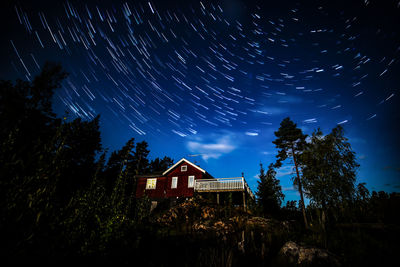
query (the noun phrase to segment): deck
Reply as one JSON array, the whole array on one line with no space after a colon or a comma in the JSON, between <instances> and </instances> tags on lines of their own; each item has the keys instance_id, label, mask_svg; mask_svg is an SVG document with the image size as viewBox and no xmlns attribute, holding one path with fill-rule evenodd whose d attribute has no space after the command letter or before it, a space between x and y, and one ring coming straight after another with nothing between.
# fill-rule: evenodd
<instances>
[{"instance_id":1,"label":"deck","mask_svg":"<svg viewBox=\"0 0 400 267\"><path fill-rule=\"evenodd\" d=\"M254 196L246 181L243 177L235 177L233 178L225 178L205 179L201 179L195 180L194 190L198 192L227 192L242 191L247 193L254 200Z\"/></svg>"}]
</instances>

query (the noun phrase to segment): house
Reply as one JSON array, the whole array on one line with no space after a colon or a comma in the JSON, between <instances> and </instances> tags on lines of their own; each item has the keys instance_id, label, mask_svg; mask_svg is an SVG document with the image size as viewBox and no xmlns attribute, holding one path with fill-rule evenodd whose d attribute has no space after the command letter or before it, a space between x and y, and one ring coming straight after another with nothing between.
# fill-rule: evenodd
<instances>
[{"instance_id":1,"label":"house","mask_svg":"<svg viewBox=\"0 0 400 267\"><path fill-rule=\"evenodd\" d=\"M254 195L245 181L244 177L228 178L215 178L203 169L184 158L162 173L137 176L136 198L140 198L146 195L152 200L152 206L156 206L158 202L167 199L174 201L181 199L187 199L192 197L197 193L216 193L217 203L219 204L220 193L221 194L228 192L242 192L242 198L244 207L246 207L246 195L254 200Z\"/></svg>"}]
</instances>

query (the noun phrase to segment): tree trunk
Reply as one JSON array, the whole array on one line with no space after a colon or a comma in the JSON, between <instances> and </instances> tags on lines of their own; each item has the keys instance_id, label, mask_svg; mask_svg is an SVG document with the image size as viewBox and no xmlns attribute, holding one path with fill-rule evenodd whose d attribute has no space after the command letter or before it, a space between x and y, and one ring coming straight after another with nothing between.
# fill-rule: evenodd
<instances>
[{"instance_id":1,"label":"tree trunk","mask_svg":"<svg viewBox=\"0 0 400 267\"><path fill-rule=\"evenodd\" d=\"M305 209L304 199L303 197L302 186L300 177L296 160L294 151L294 147L292 145L292 153L295 166L298 181L299 193L300 193L301 205L303 216L305 227L308 228L308 224Z\"/></svg>"},{"instance_id":2,"label":"tree trunk","mask_svg":"<svg viewBox=\"0 0 400 267\"><path fill-rule=\"evenodd\" d=\"M322 231L323 237L324 247L326 250L327 246L327 239L326 222L326 217L325 208L322 209L321 220Z\"/></svg>"}]
</instances>

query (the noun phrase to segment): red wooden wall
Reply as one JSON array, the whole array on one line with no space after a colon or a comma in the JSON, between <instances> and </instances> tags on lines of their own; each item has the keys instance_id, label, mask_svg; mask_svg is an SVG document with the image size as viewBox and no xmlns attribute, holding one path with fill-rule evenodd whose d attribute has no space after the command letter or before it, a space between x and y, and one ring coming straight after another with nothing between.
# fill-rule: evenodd
<instances>
[{"instance_id":1,"label":"red wooden wall","mask_svg":"<svg viewBox=\"0 0 400 267\"><path fill-rule=\"evenodd\" d=\"M157 178L156 189L146 189L146 183L148 178L143 177L139 177L137 183L136 197L141 197L145 194L151 198L165 198L188 197L192 197L194 193L194 188L188 188L188 176L194 175L195 179L201 179L205 178L203 172L197 168L183 161L172 170L164 176L158 177L152 177ZM172 182L172 177L178 177L177 188L171 188ZM181 171L181 165L187 165L187 171Z\"/></svg>"},{"instance_id":2,"label":"red wooden wall","mask_svg":"<svg viewBox=\"0 0 400 267\"><path fill-rule=\"evenodd\" d=\"M194 193L194 188L188 188L188 177L192 175L196 176L195 177L195 181L197 179L202 179L203 177L203 172L189 164L183 161L165 176L167 176L167 193L166 195L168 198L173 197L192 197ZM178 182L176 190L171 188L172 181L172 177L178 177ZM182 164L187 166L187 171L183 172L181 172L181 168Z\"/></svg>"},{"instance_id":3,"label":"red wooden wall","mask_svg":"<svg viewBox=\"0 0 400 267\"><path fill-rule=\"evenodd\" d=\"M155 189L146 189L146 183L148 178L139 177L137 181L137 184L136 197L143 197L145 193L148 197L153 198L165 198L164 193L166 181L167 177L151 177L153 178L157 178L156 187Z\"/></svg>"}]
</instances>

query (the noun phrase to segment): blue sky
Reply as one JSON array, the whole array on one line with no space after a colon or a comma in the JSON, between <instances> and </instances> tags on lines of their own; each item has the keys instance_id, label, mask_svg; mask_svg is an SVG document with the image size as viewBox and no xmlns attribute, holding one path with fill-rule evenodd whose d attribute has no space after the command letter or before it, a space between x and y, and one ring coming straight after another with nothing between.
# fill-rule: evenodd
<instances>
[{"instance_id":1,"label":"blue sky","mask_svg":"<svg viewBox=\"0 0 400 267\"><path fill-rule=\"evenodd\" d=\"M46 60L60 62L69 74L54 98L54 108L58 115L89 120L100 113L103 146L112 150L119 149L131 137L148 142L152 157L169 156L176 160L183 157L195 161L216 177L240 176L243 171L251 187L255 191L260 162L266 166L275 160L274 135L282 119L289 116L308 135L319 126L325 134L339 124L343 126L360 164L357 182L366 182L369 190L399 191L400 186L399 95L400 20L399 7L397 1L248 1L232 0L228 1L60 1L20 1L16 3L2 2L2 28L0 78L31 80ZM288 200L298 198L290 179L290 167L286 166L279 170L277 175Z\"/></svg>"}]
</instances>

